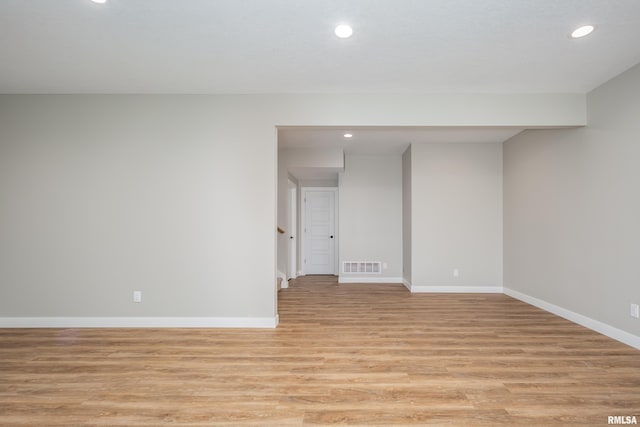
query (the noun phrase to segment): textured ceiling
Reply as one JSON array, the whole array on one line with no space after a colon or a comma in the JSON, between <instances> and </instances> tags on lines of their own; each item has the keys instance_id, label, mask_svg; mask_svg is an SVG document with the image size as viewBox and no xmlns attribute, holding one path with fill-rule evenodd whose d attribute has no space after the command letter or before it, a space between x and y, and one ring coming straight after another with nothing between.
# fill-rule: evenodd
<instances>
[{"instance_id":1,"label":"textured ceiling","mask_svg":"<svg viewBox=\"0 0 640 427\"><path fill-rule=\"evenodd\" d=\"M1 0L0 5L0 93L311 93L352 92L495 93L587 92L640 61L640 0L161 0L110 0L101 6L86 0ZM582 23L593 23L598 30L584 39L572 40L567 35ZM336 23L351 22L355 36L346 40L337 39L332 32Z\"/></svg>"}]
</instances>

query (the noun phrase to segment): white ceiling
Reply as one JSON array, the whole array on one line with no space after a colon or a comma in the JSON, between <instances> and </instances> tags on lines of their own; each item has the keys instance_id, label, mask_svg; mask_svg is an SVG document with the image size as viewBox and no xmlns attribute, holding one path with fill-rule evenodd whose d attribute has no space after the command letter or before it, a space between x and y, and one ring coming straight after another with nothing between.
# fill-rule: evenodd
<instances>
[{"instance_id":1,"label":"white ceiling","mask_svg":"<svg viewBox=\"0 0 640 427\"><path fill-rule=\"evenodd\" d=\"M301 148L341 148L346 154L365 155L401 155L410 144L435 143L496 143L503 142L524 130L524 128L514 127L393 127L386 126L376 127L331 127L305 126L295 127L278 127L278 149L283 150ZM290 168L288 172L300 180L312 180L337 181L339 169L331 168ZM352 138L344 138L345 133L350 133Z\"/></svg>"},{"instance_id":2,"label":"white ceiling","mask_svg":"<svg viewBox=\"0 0 640 427\"><path fill-rule=\"evenodd\" d=\"M314 148L342 148L346 154L363 155L401 155L410 144L431 143L502 143L525 129L518 127L470 127L278 127L278 146L280 150ZM327 180L336 181L339 171L333 168L290 168L289 172L300 180ZM345 133L351 133L353 138L344 138Z\"/></svg>"},{"instance_id":3,"label":"white ceiling","mask_svg":"<svg viewBox=\"0 0 640 427\"><path fill-rule=\"evenodd\" d=\"M387 155L403 153L410 143L495 143L502 142L521 132L524 128L512 127L434 127L430 128L404 127L284 127L278 129L278 135L279 149L314 148L341 148L348 154ZM344 133L351 133L354 137L348 138L344 137Z\"/></svg>"},{"instance_id":4,"label":"white ceiling","mask_svg":"<svg viewBox=\"0 0 640 427\"><path fill-rule=\"evenodd\" d=\"M585 93L640 61L640 0L110 0L101 6L86 0L1 0L0 11L0 93L249 93L414 92L435 93L558 92ZM572 40L567 35L582 23L593 23L598 30L584 39ZM332 32L336 23L351 22L355 36L346 40L337 39Z\"/></svg>"},{"instance_id":5,"label":"white ceiling","mask_svg":"<svg viewBox=\"0 0 640 427\"><path fill-rule=\"evenodd\" d=\"M0 0L0 93L441 93L585 93L640 61L640 0L109 0L101 6L88 0ZM279 148L338 146L353 154L400 154L410 142L497 142L506 140L522 128L282 128L279 134ZM597 31L584 39L572 40L568 35L577 25L593 23ZM336 23L349 22L355 30L352 39L340 40L332 34ZM341 137L347 129L355 135L351 141Z\"/></svg>"}]
</instances>

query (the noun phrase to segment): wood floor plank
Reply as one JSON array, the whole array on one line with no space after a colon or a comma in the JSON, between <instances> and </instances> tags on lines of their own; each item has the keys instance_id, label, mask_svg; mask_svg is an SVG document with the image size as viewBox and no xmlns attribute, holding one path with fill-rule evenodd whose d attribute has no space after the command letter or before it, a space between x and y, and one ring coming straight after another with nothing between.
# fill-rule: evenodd
<instances>
[{"instance_id":1,"label":"wood floor plank","mask_svg":"<svg viewBox=\"0 0 640 427\"><path fill-rule=\"evenodd\" d=\"M640 415L640 351L504 295L494 294L410 294L402 285L337 285L335 278L316 276L297 279L279 293L280 326L276 329L0 329L0 426L219 426L383 425L515 426L606 425L609 415Z\"/></svg>"}]
</instances>

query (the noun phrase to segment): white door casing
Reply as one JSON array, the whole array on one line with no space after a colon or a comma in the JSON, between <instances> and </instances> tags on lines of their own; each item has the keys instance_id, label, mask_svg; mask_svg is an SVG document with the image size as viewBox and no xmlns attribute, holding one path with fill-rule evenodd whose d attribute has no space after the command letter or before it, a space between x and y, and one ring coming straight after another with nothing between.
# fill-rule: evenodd
<instances>
[{"instance_id":1,"label":"white door casing","mask_svg":"<svg viewBox=\"0 0 640 427\"><path fill-rule=\"evenodd\" d=\"M298 269L297 268L297 213L297 188L293 182L289 181L289 226L288 245L289 249L288 272L288 278L296 278Z\"/></svg>"},{"instance_id":2,"label":"white door casing","mask_svg":"<svg viewBox=\"0 0 640 427\"><path fill-rule=\"evenodd\" d=\"M303 198L302 203L303 213L302 217L303 251L302 265L304 274L336 274L335 269L336 264L335 260L337 239L335 222L336 214L337 188L303 188Z\"/></svg>"}]
</instances>

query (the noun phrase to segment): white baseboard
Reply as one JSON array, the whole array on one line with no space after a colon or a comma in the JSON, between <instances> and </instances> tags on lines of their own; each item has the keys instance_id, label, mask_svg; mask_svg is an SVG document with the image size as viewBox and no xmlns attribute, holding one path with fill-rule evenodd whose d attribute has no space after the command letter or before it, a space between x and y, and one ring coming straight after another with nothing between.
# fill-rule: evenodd
<instances>
[{"instance_id":1,"label":"white baseboard","mask_svg":"<svg viewBox=\"0 0 640 427\"><path fill-rule=\"evenodd\" d=\"M275 328L278 324L280 318L276 317L155 317L4 317L0 318L0 328Z\"/></svg>"},{"instance_id":2,"label":"white baseboard","mask_svg":"<svg viewBox=\"0 0 640 427\"><path fill-rule=\"evenodd\" d=\"M611 338L640 350L640 337L619 329L612 326L560 307L545 301L508 288L504 288L504 293L514 298L554 314Z\"/></svg>"},{"instance_id":3,"label":"white baseboard","mask_svg":"<svg viewBox=\"0 0 640 427\"><path fill-rule=\"evenodd\" d=\"M499 293L503 293L503 288L499 286L418 286L410 284L408 287L412 293Z\"/></svg>"},{"instance_id":4,"label":"white baseboard","mask_svg":"<svg viewBox=\"0 0 640 427\"><path fill-rule=\"evenodd\" d=\"M281 279L280 286L280 288L285 289L283 288L288 288L288 280L286 274L285 274L279 270L277 272L277 277Z\"/></svg>"},{"instance_id":5,"label":"white baseboard","mask_svg":"<svg viewBox=\"0 0 640 427\"><path fill-rule=\"evenodd\" d=\"M411 291L412 286L411 282L403 278L402 282L406 288L410 291Z\"/></svg>"},{"instance_id":6,"label":"white baseboard","mask_svg":"<svg viewBox=\"0 0 640 427\"><path fill-rule=\"evenodd\" d=\"M344 284L367 283L369 284L374 283L381 284L392 283L403 283L403 279L400 277L371 277L339 276L338 283Z\"/></svg>"}]
</instances>

